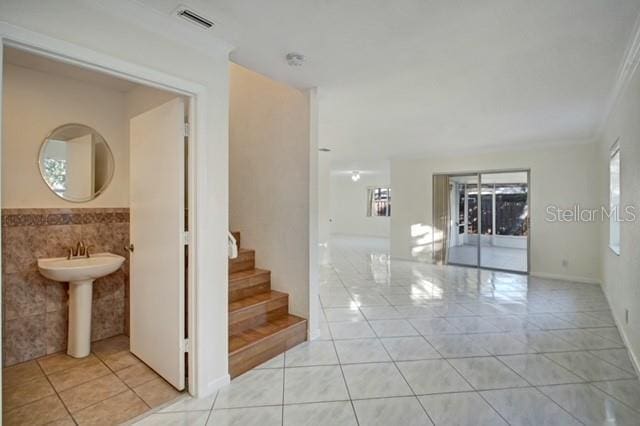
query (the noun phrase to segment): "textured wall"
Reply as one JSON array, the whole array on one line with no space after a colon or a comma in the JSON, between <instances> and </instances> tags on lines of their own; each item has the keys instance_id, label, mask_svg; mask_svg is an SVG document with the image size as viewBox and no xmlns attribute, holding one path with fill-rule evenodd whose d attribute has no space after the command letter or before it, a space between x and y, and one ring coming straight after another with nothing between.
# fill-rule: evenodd
<instances>
[{"instance_id":1,"label":"textured wall","mask_svg":"<svg viewBox=\"0 0 640 426\"><path fill-rule=\"evenodd\" d=\"M3 365L7 366L66 349L67 333L67 292L68 284L51 281L43 277L37 270L37 258L66 256L69 248L81 240L88 245L93 245L93 253L110 252L128 257L124 249L129 240L129 210L125 208L79 208L75 209L2 209L2 225L3 337ZM93 289L92 324L92 342L126 332L128 327L128 288L129 264L127 260L119 271L95 281Z\"/></svg>"},{"instance_id":2,"label":"textured wall","mask_svg":"<svg viewBox=\"0 0 640 426\"><path fill-rule=\"evenodd\" d=\"M308 318L309 308L309 232L310 100L308 94L272 80L235 64L230 65L229 178L229 208L230 230L242 232L242 247L255 249L257 267L272 270L272 288L289 294L290 308L291 313Z\"/></svg>"},{"instance_id":3,"label":"textured wall","mask_svg":"<svg viewBox=\"0 0 640 426\"><path fill-rule=\"evenodd\" d=\"M600 146L599 161L600 200L602 205L609 206L609 162L611 145L617 140L620 148L621 174L620 203L621 207L634 206L637 220L629 222L620 222L620 254L614 253L609 247L609 221L603 221L599 246L603 272L603 287L610 303L612 311L634 361L636 368L640 367L640 225L640 166L640 120L640 68L637 68L614 107L605 126ZM628 309L628 319L626 313Z\"/></svg>"},{"instance_id":4,"label":"textured wall","mask_svg":"<svg viewBox=\"0 0 640 426\"><path fill-rule=\"evenodd\" d=\"M437 173L453 173L482 170L530 169L530 244L531 274L542 277L575 281L600 282L599 223L587 222L547 222L547 206L570 209L577 205L584 209L600 208L598 173L594 172L597 156L597 144L561 144L529 149L528 150L505 150L453 156L433 157L421 159L395 159L391 161L392 208L391 225L391 255L396 258L429 260L431 256L432 228L432 174Z\"/></svg>"}]
</instances>

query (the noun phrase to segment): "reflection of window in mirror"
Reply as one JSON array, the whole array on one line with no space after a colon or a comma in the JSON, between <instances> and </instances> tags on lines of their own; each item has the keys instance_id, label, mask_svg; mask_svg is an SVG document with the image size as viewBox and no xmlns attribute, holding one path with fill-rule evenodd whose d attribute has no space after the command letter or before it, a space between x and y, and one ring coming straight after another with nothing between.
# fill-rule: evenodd
<instances>
[{"instance_id":1,"label":"reflection of window in mirror","mask_svg":"<svg viewBox=\"0 0 640 426\"><path fill-rule=\"evenodd\" d=\"M67 168L66 141L52 140L50 139L45 148L43 161L44 163L45 179L53 191L60 194L66 191L67 187L66 182Z\"/></svg>"},{"instance_id":2,"label":"reflection of window in mirror","mask_svg":"<svg viewBox=\"0 0 640 426\"><path fill-rule=\"evenodd\" d=\"M40 153L40 168L43 179L50 189L57 195L66 200L76 202L85 202L93 199L105 190L113 176L114 170L114 160L110 149L104 138L96 130L81 124L68 124L56 128L43 142Z\"/></svg>"}]
</instances>

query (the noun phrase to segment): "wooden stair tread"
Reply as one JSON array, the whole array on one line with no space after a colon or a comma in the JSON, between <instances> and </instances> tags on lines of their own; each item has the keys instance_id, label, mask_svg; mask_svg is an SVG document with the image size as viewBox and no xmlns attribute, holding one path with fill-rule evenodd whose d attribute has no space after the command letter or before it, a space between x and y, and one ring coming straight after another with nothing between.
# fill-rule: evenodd
<instances>
[{"instance_id":1,"label":"wooden stair tread","mask_svg":"<svg viewBox=\"0 0 640 426\"><path fill-rule=\"evenodd\" d=\"M294 315L290 315L288 310L289 294L271 290L271 271L256 267L256 252L252 249L243 248L240 243L240 233L234 232L239 248L237 258L229 259L228 276L228 312L229 374L233 378L283 353L307 339L307 320Z\"/></svg>"},{"instance_id":2,"label":"wooden stair tread","mask_svg":"<svg viewBox=\"0 0 640 426\"><path fill-rule=\"evenodd\" d=\"M283 298L288 298L288 294L273 290L272 290L271 291L263 293L258 294L253 296L246 297L237 301L229 303L229 314L234 313L250 308L254 307L255 305L264 304Z\"/></svg>"},{"instance_id":3,"label":"wooden stair tread","mask_svg":"<svg viewBox=\"0 0 640 426\"><path fill-rule=\"evenodd\" d=\"M237 333L229 334L229 352L230 356L242 351L284 331L292 327L301 323L306 322L306 319L291 314L287 314L280 317L273 319L262 325Z\"/></svg>"},{"instance_id":4,"label":"wooden stair tread","mask_svg":"<svg viewBox=\"0 0 640 426\"><path fill-rule=\"evenodd\" d=\"M263 269L257 268L253 268L255 269L243 271L233 272L229 274L229 282L231 282L249 278L255 276L270 272L270 271Z\"/></svg>"}]
</instances>

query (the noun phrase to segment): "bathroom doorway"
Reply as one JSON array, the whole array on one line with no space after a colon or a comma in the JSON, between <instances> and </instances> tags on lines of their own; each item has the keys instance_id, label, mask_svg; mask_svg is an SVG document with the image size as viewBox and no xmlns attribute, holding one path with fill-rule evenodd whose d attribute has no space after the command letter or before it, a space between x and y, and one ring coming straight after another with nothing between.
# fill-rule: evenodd
<instances>
[{"instance_id":1,"label":"bathroom doorway","mask_svg":"<svg viewBox=\"0 0 640 426\"><path fill-rule=\"evenodd\" d=\"M195 261L194 248L190 243L192 176L188 145L194 141L185 123L192 121L193 98L188 94L149 85L61 61L18 48L3 47L3 144L2 261L4 327L3 352L4 382L17 387L32 386L34 380L51 387L51 395L65 411L52 410L53 420L86 418L89 408L126 393L137 415L178 396L181 390L195 385L187 377L195 368L187 338L193 346L193 310L187 308L193 275L186 265ZM89 282L89 321L73 321L81 316L70 295L77 286L44 275L38 261L47 257L65 260L101 259L103 252L124 259L116 270ZM28 414L47 401L34 397L17 401L5 400L5 414ZM89 341L87 352L68 354L71 340L79 339L83 327ZM103 400L88 400L80 388L104 387ZM87 370L86 380L70 384L67 378Z\"/></svg>"},{"instance_id":2,"label":"bathroom doorway","mask_svg":"<svg viewBox=\"0 0 640 426\"><path fill-rule=\"evenodd\" d=\"M507 170L505 171L490 171L450 174L445 173L433 175L433 202L434 234L434 260L438 263L522 273L529 273L529 170Z\"/></svg>"}]
</instances>

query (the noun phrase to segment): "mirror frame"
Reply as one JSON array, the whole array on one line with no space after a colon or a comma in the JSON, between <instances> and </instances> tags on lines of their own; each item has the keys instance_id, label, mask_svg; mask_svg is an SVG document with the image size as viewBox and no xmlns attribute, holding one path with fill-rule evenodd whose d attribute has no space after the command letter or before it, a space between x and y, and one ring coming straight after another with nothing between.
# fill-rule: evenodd
<instances>
[{"instance_id":1,"label":"mirror frame","mask_svg":"<svg viewBox=\"0 0 640 426\"><path fill-rule=\"evenodd\" d=\"M65 201L73 203L86 203L94 200L102 194L110 185L116 172L116 164L114 155L107 141L102 134L92 127L84 124L70 122L72 123L66 123L55 128L44 138L40 146L37 161L41 177L46 187L57 197ZM100 190L95 192L91 198L76 199L66 198L54 191L46 180L43 165L43 158L46 146L48 142L57 131L68 126L78 126L90 129L94 133L99 135L103 140L106 146L108 152L111 157L113 165L112 172L108 179Z\"/></svg>"}]
</instances>

